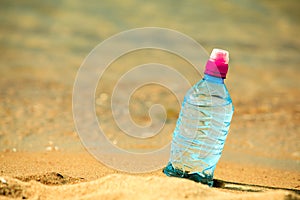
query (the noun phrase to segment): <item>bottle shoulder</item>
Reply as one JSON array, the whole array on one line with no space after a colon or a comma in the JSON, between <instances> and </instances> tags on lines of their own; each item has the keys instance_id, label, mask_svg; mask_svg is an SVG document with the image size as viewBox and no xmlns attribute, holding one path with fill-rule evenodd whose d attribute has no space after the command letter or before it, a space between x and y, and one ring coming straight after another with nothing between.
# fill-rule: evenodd
<instances>
[{"instance_id":1,"label":"bottle shoulder","mask_svg":"<svg viewBox=\"0 0 300 200\"><path fill-rule=\"evenodd\" d=\"M206 81L205 79L202 79L193 86L187 93L185 97L185 101L189 102L188 103L201 106L201 105L206 106L221 106L225 105L232 104L232 101L230 95L226 86L224 83L218 83Z\"/></svg>"}]
</instances>

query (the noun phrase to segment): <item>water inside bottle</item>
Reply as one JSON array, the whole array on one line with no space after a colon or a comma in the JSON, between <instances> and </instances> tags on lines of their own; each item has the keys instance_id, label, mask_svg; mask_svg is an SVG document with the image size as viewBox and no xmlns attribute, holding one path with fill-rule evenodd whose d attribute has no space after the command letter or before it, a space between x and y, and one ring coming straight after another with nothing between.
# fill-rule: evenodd
<instances>
[{"instance_id":1,"label":"water inside bottle","mask_svg":"<svg viewBox=\"0 0 300 200\"><path fill-rule=\"evenodd\" d=\"M213 184L213 174L217 163L220 158L228 132L233 112L233 108L231 99L225 85L221 82L210 82L203 79L189 90L185 97L179 117L174 131L171 149L170 161L168 165L164 170L167 175L181 177L191 179L195 181L211 185Z\"/></svg>"}]
</instances>

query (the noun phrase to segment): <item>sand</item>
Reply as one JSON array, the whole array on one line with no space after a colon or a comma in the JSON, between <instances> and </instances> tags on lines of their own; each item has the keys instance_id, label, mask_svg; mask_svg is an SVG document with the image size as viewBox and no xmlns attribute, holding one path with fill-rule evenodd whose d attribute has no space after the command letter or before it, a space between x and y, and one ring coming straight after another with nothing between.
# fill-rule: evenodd
<instances>
[{"instance_id":1,"label":"sand","mask_svg":"<svg viewBox=\"0 0 300 200\"><path fill-rule=\"evenodd\" d=\"M0 181L0 197L5 199L14 198L39 199L299 199L300 176L299 172L278 170L234 163L220 162L216 170L215 179L225 182L225 185L211 188L207 186L188 180L177 178L166 177L160 170L144 174L130 174L113 170L105 166L100 163L87 153L72 153L50 152L44 153L12 152L0 153L1 166Z\"/></svg>"},{"instance_id":2,"label":"sand","mask_svg":"<svg viewBox=\"0 0 300 200\"><path fill-rule=\"evenodd\" d=\"M283 1L216 1L210 2L197 0L186 3L181 2L156 0L150 1L128 0L104 1L92 0L88 3L83 1L22 1L1 0L0 5L0 159L0 199L254 199L300 199L300 100L299 58L300 47L299 4L297 0ZM172 29L186 34L197 41L209 52L215 47L227 49L230 53L230 66L226 84L230 92L235 108L235 112L222 156L215 171L216 187L209 187L189 180L167 177L159 170L142 174L126 173L105 166L86 151L80 140L74 123L72 109L72 93L77 71L85 58L96 45L115 34L132 28L154 26ZM201 78L185 60L165 52L148 50L134 52L122 57L113 62L100 81L95 94L96 112L108 139L120 148L144 151L162 146L170 142L180 107L170 92L158 87L145 87L133 94L131 108L133 121L141 125L149 123L148 109L150 104L159 103L166 107L167 117L165 128L157 138L147 140L137 144L120 131L111 119L110 100L114 84L124 73L138 65L151 62L165 64L177 70L194 83ZM130 161L128 166L135 166Z\"/></svg>"}]
</instances>

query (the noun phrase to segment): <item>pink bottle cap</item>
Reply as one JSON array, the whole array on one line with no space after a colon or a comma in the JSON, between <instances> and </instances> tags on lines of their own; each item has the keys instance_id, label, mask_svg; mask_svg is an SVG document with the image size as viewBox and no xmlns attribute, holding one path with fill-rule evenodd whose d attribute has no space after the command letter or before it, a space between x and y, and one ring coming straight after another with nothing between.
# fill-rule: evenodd
<instances>
[{"instance_id":1,"label":"pink bottle cap","mask_svg":"<svg viewBox=\"0 0 300 200\"><path fill-rule=\"evenodd\" d=\"M212 76L219 77L223 78L224 80L226 77L226 75L228 71L229 53L228 51L220 49L213 49L213 50L208 61L207 60L205 71L204 73Z\"/></svg>"}]
</instances>

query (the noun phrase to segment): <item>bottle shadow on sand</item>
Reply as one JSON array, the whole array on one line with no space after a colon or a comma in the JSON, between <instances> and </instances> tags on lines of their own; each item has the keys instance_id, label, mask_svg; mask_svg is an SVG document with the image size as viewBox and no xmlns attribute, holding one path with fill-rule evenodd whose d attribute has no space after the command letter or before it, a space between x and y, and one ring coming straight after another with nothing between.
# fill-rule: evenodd
<instances>
[{"instance_id":1,"label":"bottle shadow on sand","mask_svg":"<svg viewBox=\"0 0 300 200\"><path fill-rule=\"evenodd\" d=\"M233 190L245 192L263 192L271 190L283 190L287 191L294 192L299 195L300 194L300 190L294 189L277 187L265 186L261 185L249 184L234 182L227 181L216 179L214 179L212 187L217 188L225 189L229 190Z\"/></svg>"}]
</instances>

